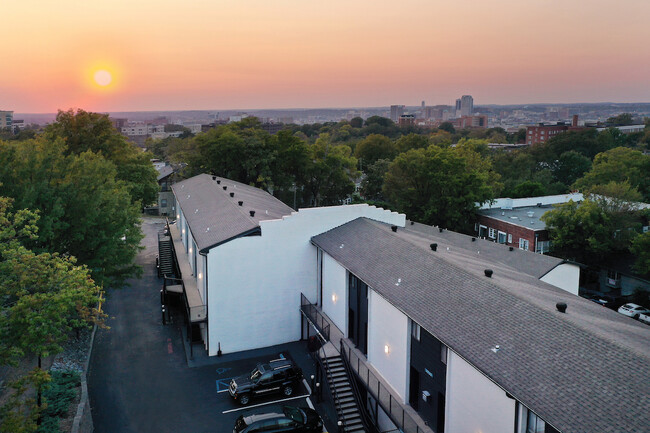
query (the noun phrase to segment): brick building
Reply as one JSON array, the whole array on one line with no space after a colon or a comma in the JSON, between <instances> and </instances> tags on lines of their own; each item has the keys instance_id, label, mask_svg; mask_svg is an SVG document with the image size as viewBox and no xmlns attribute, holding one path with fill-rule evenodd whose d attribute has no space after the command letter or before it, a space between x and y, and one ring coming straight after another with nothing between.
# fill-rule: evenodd
<instances>
[{"instance_id":1,"label":"brick building","mask_svg":"<svg viewBox=\"0 0 650 433\"><path fill-rule=\"evenodd\" d=\"M520 199L501 198L479 210L479 215L476 230L479 237L524 250L543 254L549 251L550 244L548 231L545 224L540 218L546 212L552 209L552 205L570 201L583 201L583 194L569 194L526 198Z\"/></svg>"},{"instance_id":2,"label":"brick building","mask_svg":"<svg viewBox=\"0 0 650 433\"><path fill-rule=\"evenodd\" d=\"M556 135L571 130L580 130L585 128L578 126L578 115L574 115L571 126L563 122L559 122L554 125L549 125L541 123L536 126L526 126L526 144L531 145L540 144L545 142Z\"/></svg>"}]
</instances>

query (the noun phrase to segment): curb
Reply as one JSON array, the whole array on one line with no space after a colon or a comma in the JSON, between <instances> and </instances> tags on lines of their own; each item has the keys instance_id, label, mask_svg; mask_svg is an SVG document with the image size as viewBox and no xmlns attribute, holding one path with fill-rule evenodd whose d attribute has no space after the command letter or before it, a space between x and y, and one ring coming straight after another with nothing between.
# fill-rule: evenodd
<instances>
[{"instance_id":1,"label":"curb","mask_svg":"<svg viewBox=\"0 0 650 433\"><path fill-rule=\"evenodd\" d=\"M87 404L89 405L88 396L87 378L86 377L92 352L97 325L95 323L90 340L87 358L84 364L84 371L82 376L81 374L81 396L73 422L71 433L79 433L81 421L84 414L84 409ZM89 418L93 415L88 414ZM92 422L92 417L91 420L91 426Z\"/></svg>"}]
</instances>

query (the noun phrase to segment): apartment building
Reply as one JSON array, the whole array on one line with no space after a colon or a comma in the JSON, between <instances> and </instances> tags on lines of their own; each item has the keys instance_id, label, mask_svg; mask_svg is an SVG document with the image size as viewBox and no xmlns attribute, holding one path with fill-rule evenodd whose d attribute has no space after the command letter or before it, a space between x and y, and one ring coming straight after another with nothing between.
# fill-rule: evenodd
<instances>
[{"instance_id":1,"label":"apartment building","mask_svg":"<svg viewBox=\"0 0 650 433\"><path fill-rule=\"evenodd\" d=\"M175 221L159 239L172 245L175 264L165 276L165 292L181 294L187 309L190 335L199 337L210 356L295 341L317 333L323 344L317 355L327 371L328 359L343 358L348 368L322 372L321 379L328 381L344 431L387 431L398 429L405 433L528 432L643 431L650 423L650 333L645 325L576 296L581 269L573 263L406 220L406 216L364 204L293 210L264 191L228 179L204 174L173 184ZM351 399L355 400L366 421L350 417ZM345 375L356 391L336 392Z\"/></svg>"}]
</instances>

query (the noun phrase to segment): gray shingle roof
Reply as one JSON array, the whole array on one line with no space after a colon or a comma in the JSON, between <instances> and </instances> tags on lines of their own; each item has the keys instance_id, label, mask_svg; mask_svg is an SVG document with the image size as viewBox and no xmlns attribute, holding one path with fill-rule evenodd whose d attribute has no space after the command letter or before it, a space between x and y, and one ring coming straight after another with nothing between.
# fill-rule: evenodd
<instances>
[{"instance_id":1,"label":"gray shingle roof","mask_svg":"<svg viewBox=\"0 0 650 433\"><path fill-rule=\"evenodd\" d=\"M157 181L159 181L164 178L172 174L173 174L173 167L170 165L166 165L156 169L158 172Z\"/></svg>"},{"instance_id":2,"label":"gray shingle roof","mask_svg":"<svg viewBox=\"0 0 650 433\"><path fill-rule=\"evenodd\" d=\"M202 251L225 242L236 237L259 229L259 222L264 220L279 219L286 215L290 215L294 211L276 198L261 189L224 178L201 174L174 184L172 188L178 205L182 210L198 248ZM249 211L255 211L254 217L250 215ZM238 205L239 200L243 202L242 206ZM230 193L234 193L234 197L230 197Z\"/></svg>"},{"instance_id":3,"label":"gray shingle roof","mask_svg":"<svg viewBox=\"0 0 650 433\"><path fill-rule=\"evenodd\" d=\"M545 266L554 264L542 256L494 245L513 257L512 261L504 261L496 251L492 260L489 246L465 237L472 250L461 248L459 238L447 232L426 234L422 227L410 229L410 225L393 233L387 225L364 219L358 219L311 239L314 243L463 358L561 432L618 432L647 431L650 421L650 327L540 281L536 277ZM566 315L555 310L555 302L566 302L568 307ZM495 271L492 278L485 277L482 272L487 266ZM434 242L440 244L436 252L430 251L429 244ZM477 242L481 247L474 258L470 258ZM490 349L500 344L497 354ZM534 264L538 260L548 262L542 265Z\"/></svg>"}]
</instances>

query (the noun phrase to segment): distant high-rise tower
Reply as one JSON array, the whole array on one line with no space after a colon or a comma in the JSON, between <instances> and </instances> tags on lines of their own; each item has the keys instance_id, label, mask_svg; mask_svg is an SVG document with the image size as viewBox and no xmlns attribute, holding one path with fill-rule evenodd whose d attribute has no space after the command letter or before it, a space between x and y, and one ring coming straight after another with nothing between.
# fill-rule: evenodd
<instances>
[{"instance_id":1,"label":"distant high-rise tower","mask_svg":"<svg viewBox=\"0 0 650 433\"><path fill-rule=\"evenodd\" d=\"M405 106L403 105L391 105L390 109L391 115L390 113L390 117L392 121L397 123L398 122L400 118L404 113Z\"/></svg>"},{"instance_id":2,"label":"distant high-rise tower","mask_svg":"<svg viewBox=\"0 0 650 433\"><path fill-rule=\"evenodd\" d=\"M456 101L455 112L456 117L460 117L461 115L461 99L457 99Z\"/></svg>"},{"instance_id":3,"label":"distant high-rise tower","mask_svg":"<svg viewBox=\"0 0 650 433\"><path fill-rule=\"evenodd\" d=\"M461 116L471 116L473 113L473 97L470 95L463 95L460 100L460 112ZM457 100L457 110L458 108L458 102L459 100Z\"/></svg>"},{"instance_id":4,"label":"distant high-rise tower","mask_svg":"<svg viewBox=\"0 0 650 433\"><path fill-rule=\"evenodd\" d=\"M423 111L425 108L425 102L424 99L421 103L421 107Z\"/></svg>"}]
</instances>

